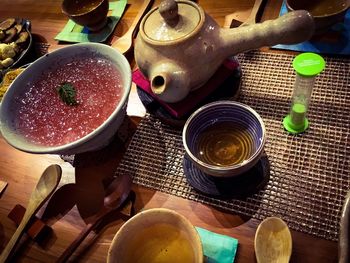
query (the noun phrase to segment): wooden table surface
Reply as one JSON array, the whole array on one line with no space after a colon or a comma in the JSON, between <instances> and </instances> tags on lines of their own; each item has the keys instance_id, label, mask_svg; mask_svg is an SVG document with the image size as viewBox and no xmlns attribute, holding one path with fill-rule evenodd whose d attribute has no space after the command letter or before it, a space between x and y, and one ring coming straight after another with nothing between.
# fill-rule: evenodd
<instances>
[{"instance_id":1,"label":"wooden table surface","mask_svg":"<svg viewBox=\"0 0 350 263\"><path fill-rule=\"evenodd\" d=\"M85 225L84 219L101 205L102 199L96 183L112 175L125 149L122 144L116 145L116 150L111 152L110 156L97 163L89 163L76 169L56 155L37 155L21 152L11 147L0 136L0 180L8 182L8 186L0 198L0 251L4 248L15 230L15 224L6 216L17 203L26 206L31 192L34 188L40 175L49 164L60 164L63 170L62 179L60 185L62 191L60 202L41 210L40 214L44 214L54 231L52 235L44 245L39 245L28 239L24 238L17 250L14 260L21 262L53 262L79 233ZM135 211L151 208L160 207L170 208L179 212L185 216L195 225L219 233L238 238L239 246L235 262L255 262L254 245L254 236L259 221L220 211L212 207L145 188L137 185L133 185L133 190L136 194ZM49 51L62 47L67 44L58 43L54 38L67 22L67 18L61 12L59 0L42 1L32 0L2 0L0 7L0 20L10 17L23 17L32 21L32 31L35 41L49 43ZM292 230L293 248L291 262L337 262L337 243L314 237ZM104 262L113 236L124 221L119 219L110 223L97 235L90 235L73 257L77 260L83 262ZM237 19L245 19L249 14L250 9L253 5L253 1L227 0L215 1L203 0L198 2L219 24L223 25L225 15L233 12L237 12ZM107 41L108 44L116 37L121 36L132 22L142 1L130 1L124 14L115 31L114 36ZM281 0L269 0L265 8L262 20L277 18L281 4ZM129 105L131 114L144 113L142 106L135 99ZM131 131L136 128L139 118L128 116L132 124ZM130 62L134 66L132 50L127 56ZM73 199L79 195L79 211ZM134 88L130 97L136 98ZM155 1L154 6L158 5L160 1Z\"/></svg>"}]
</instances>

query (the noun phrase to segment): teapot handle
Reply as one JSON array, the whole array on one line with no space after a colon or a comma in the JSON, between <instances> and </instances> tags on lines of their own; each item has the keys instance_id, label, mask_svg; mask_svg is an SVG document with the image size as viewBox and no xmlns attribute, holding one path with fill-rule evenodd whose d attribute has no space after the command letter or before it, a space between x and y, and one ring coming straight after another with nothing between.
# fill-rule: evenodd
<instances>
[{"instance_id":1,"label":"teapot handle","mask_svg":"<svg viewBox=\"0 0 350 263\"><path fill-rule=\"evenodd\" d=\"M278 44L296 44L310 39L314 32L315 28L314 20L310 13L304 10L299 10L290 12L274 20L269 20L258 24L230 29L221 29L221 38L223 42L223 46L226 50L227 55L234 55L238 53L267 46L272 46Z\"/></svg>"}]
</instances>

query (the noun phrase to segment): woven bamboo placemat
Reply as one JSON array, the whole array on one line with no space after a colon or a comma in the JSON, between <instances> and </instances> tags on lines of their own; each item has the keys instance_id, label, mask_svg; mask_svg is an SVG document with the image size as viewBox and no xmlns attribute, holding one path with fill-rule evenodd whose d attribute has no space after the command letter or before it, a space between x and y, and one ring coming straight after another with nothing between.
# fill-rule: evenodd
<instances>
[{"instance_id":1,"label":"woven bamboo placemat","mask_svg":"<svg viewBox=\"0 0 350 263\"><path fill-rule=\"evenodd\" d=\"M349 167L350 141L350 59L325 57L327 65L325 71L317 77L308 114L310 126L306 133L294 137L283 130L282 118L288 113L295 77L291 64L294 56L287 54L270 53L254 51L237 56L243 71L240 95L237 100L252 106L261 116L266 124L267 140L265 149L270 165L269 179L264 188L245 198L235 199L220 199L200 194L189 185L184 174L183 165L184 148L182 144L181 131L165 124L153 116L147 115L140 124L116 173L128 172L133 175L134 183L171 194L217 207L233 213L237 213L259 219L269 216L278 216L284 219L292 229L330 240L337 241L342 204L347 191L350 187L350 171Z\"/></svg>"}]
</instances>

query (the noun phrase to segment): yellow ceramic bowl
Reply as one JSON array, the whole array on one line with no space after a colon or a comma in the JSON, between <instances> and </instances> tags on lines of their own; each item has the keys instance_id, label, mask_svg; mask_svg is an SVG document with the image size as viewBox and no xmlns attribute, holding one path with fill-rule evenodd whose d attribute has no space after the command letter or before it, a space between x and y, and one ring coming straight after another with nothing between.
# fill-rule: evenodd
<instances>
[{"instance_id":1,"label":"yellow ceramic bowl","mask_svg":"<svg viewBox=\"0 0 350 263\"><path fill-rule=\"evenodd\" d=\"M162 208L156 208L143 211L134 216L121 227L113 239L112 243L108 252L107 263L166 263L170 262L189 263L203 263L203 253L200 238L195 228L185 217L174 211Z\"/></svg>"}]
</instances>

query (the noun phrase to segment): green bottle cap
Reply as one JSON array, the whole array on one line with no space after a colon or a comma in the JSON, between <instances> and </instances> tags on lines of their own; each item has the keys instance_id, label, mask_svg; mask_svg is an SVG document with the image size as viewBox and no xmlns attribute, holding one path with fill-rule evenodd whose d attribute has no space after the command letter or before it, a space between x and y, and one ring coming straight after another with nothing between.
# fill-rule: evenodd
<instances>
[{"instance_id":1,"label":"green bottle cap","mask_svg":"<svg viewBox=\"0 0 350 263\"><path fill-rule=\"evenodd\" d=\"M293 63L293 67L298 74L305 77L312 77L318 75L325 67L325 61L320 55L313 53L306 52L308 53L304 53L300 54L294 58Z\"/></svg>"}]
</instances>

